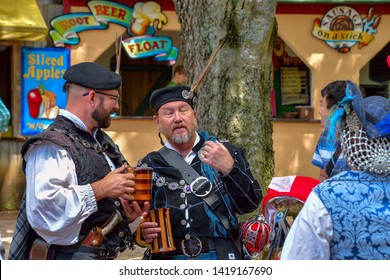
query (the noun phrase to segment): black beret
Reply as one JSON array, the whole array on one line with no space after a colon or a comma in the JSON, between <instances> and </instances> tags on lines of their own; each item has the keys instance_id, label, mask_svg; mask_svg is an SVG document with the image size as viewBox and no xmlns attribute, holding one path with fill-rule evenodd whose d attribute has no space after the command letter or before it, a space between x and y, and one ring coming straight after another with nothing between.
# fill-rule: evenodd
<instances>
[{"instance_id":1,"label":"black beret","mask_svg":"<svg viewBox=\"0 0 390 280\"><path fill-rule=\"evenodd\" d=\"M197 99L197 95L193 92L192 93L188 86L170 86L172 87L167 87L156 90L152 92L149 103L156 113L160 107L165 104L169 102L176 101L182 101L186 102L193 108L195 107Z\"/></svg>"},{"instance_id":2,"label":"black beret","mask_svg":"<svg viewBox=\"0 0 390 280\"><path fill-rule=\"evenodd\" d=\"M90 62L83 62L78 64L74 65L67 69L63 77L67 82L76 84L87 88L104 90L117 89L120 87L122 80L120 75L116 73L111 71L104 67L96 63Z\"/></svg>"}]
</instances>

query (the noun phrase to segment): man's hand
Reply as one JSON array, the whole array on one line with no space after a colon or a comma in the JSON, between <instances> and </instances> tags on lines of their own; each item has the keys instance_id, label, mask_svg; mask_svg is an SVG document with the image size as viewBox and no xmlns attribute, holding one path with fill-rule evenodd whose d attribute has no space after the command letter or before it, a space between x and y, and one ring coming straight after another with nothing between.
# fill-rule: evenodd
<instances>
[{"instance_id":1,"label":"man's hand","mask_svg":"<svg viewBox=\"0 0 390 280\"><path fill-rule=\"evenodd\" d=\"M220 172L225 175L229 173L233 169L234 161L232 157L226 147L221 143L217 141L216 142L210 141L206 141L204 146L201 150L200 155L201 160Z\"/></svg>"},{"instance_id":2,"label":"man's hand","mask_svg":"<svg viewBox=\"0 0 390 280\"><path fill-rule=\"evenodd\" d=\"M121 197L120 196L120 200L125 213L126 218L129 223L133 222L135 219L142 216L149 210L150 206L149 202L146 202L144 203L142 209L139 205L138 202L134 201L130 202Z\"/></svg>"},{"instance_id":3,"label":"man's hand","mask_svg":"<svg viewBox=\"0 0 390 280\"><path fill-rule=\"evenodd\" d=\"M161 231L161 229L159 226L156 222L141 222L141 224L139 225L143 238L146 243L151 243L155 237L156 239ZM146 212L144 215L145 219L147 216Z\"/></svg>"},{"instance_id":4,"label":"man's hand","mask_svg":"<svg viewBox=\"0 0 390 280\"><path fill-rule=\"evenodd\" d=\"M130 201L134 199L131 195L134 191L135 182L134 181L134 174L130 173L123 173L127 167L123 166L108 173L105 177L98 181L91 183L91 185L95 194L95 197L97 201L103 198L107 197L114 198L121 197Z\"/></svg>"}]
</instances>

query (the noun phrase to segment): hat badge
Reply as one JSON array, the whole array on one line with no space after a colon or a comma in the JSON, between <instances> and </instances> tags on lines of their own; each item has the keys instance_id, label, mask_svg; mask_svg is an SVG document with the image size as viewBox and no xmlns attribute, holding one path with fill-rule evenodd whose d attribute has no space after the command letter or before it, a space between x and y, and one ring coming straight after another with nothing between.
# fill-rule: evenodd
<instances>
[{"instance_id":1,"label":"hat badge","mask_svg":"<svg viewBox=\"0 0 390 280\"><path fill-rule=\"evenodd\" d=\"M182 97L185 99L192 99L193 97L194 96L192 91L184 90L182 92Z\"/></svg>"}]
</instances>

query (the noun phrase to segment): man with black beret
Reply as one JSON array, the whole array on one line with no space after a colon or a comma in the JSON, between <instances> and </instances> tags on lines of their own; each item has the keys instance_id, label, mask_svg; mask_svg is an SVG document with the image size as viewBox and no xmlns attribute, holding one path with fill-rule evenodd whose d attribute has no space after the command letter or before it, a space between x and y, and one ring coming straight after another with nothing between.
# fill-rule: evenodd
<instances>
[{"instance_id":1,"label":"man with black beret","mask_svg":"<svg viewBox=\"0 0 390 280\"><path fill-rule=\"evenodd\" d=\"M141 210L130 194L134 192L134 175L125 171L126 160L115 143L102 129L110 126L111 120L110 115L119 109L119 88L121 84L121 76L95 63L85 62L70 67L64 74L65 82L64 89L68 95L66 109L62 110L51 125L43 132L28 139L22 148L23 168L26 175L26 186L25 201L22 205L9 255L10 259L35 259L43 245L50 248L42 254L51 259L114 259L121 252L132 245L132 230L128 225L150 207L146 202ZM31 244L27 244L28 239L35 242L30 251ZM29 222L23 224L23 218ZM28 226L28 232L24 226Z\"/></svg>"},{"instance_id":2,"label":"man with black beret","mask_svg":"<svg viewBox=\"0 0 390 280\"><path fill-rule=\"evenodd\" d=\"M199 259L203 260L214 259L243 259L241 249L236 245L238 221L236 215L251 212L257 209L262 198L261 188L251 173L249 165L245 157L245 150L234 145L226 140L222 140L210 135L204 131L196 132L196 113L195 109L197 96L188 86L173 86L154 91L151 96L150 103L155 112L153 118L158 130L165 136L166 141L163 148L148 154L138 162L138 166L147 166L153 168L153 198L151 204L152 209L170 208L173 240L175 250L164 252L155 252L150 255L152 259L186 260ZM151 221L140 223L140 236L146 243L150 243L162 234L161 224Z\"/></svg>"}]
</instances>

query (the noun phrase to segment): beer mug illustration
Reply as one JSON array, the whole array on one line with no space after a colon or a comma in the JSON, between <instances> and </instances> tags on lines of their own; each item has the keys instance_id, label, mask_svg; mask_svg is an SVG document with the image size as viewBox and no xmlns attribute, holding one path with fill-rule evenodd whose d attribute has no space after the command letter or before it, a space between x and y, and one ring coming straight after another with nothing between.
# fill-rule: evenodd
<instances>
[{"instance_id":1,"label":"beer mug illustration","mask_svg":"<svg viewBox=\"0 0 390 280\"><path fill-rule=\"evenodd\" d=\"M167 252L176 250L174 245L172 233L171 229L170 214L170 208L161 208L149 210L147 219L145 217L143 222L154 222L158 223L159 227L161 228L161 232L159 233L158 237L153 240L151 244L147 243L141 239L141 235L140 227L138 227L136 237L136 243L142 246L151 248L151 253L156 253Z\"/></svg>"}]
</instances>

